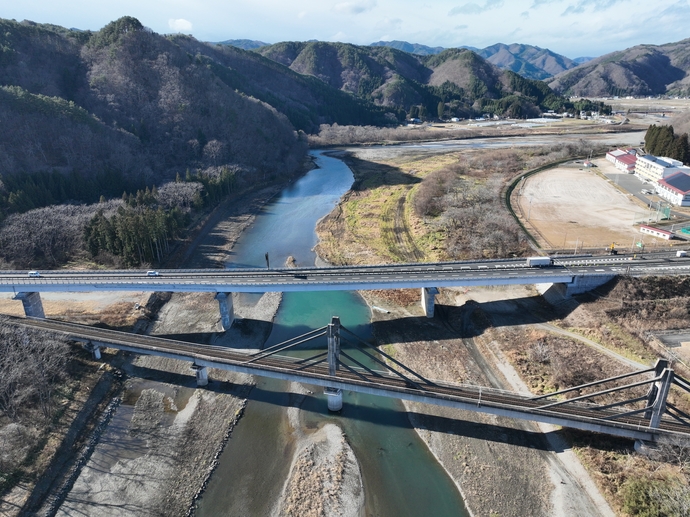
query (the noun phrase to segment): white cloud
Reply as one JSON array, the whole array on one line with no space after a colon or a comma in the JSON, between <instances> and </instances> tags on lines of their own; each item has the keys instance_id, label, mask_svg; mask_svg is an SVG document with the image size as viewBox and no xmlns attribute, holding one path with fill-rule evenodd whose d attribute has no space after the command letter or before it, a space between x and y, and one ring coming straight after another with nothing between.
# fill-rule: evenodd
<instances>
[{"instance_id":1,"label":"white cloud","mask_svg":"<svg viewBox=\"0 0 690 517\"><path fill-rule=\"evenodd\" d=\"M298 16L299 19L303 19L307 14L307 12L305 11L303 11L299 13Z\"/></svg>"},{"instance_id":2,"label":"white cloud","mask_svg":"<svg viewBox=\"0 0 690 517\"><path fill-rule=\"evenodd\" d=\"M399 18L385 18L378 21L375 26L376 30L381 31L396 31L402 27L403 21Z\"/></svg>"},{"instance_id":3,"label":"white cloud","mask_svg":"<svg viewBox=\"0 0 690 517\"><path fill-rule=\"evenodd\" d=\"M503 0L485 0L483 6L476 3L467 3L463 5L454 8L450 10L449 15L451 16L459 14L480 14L490 10L501 8L504 4Z\"/></svg>"},{"instance_id":4,"label":"white cloud","mask_svg":"<svg viewBox=\"0 0 690 517\"><path fill-rule=\"evenodd\" d=\"M364 12L372 10L377 4L376 0L361 0L359 1L347 1L339 3L334 6L335 11L353 15L360 14Z\"/></svg>"},{"instance_id":5,"label":"white cloud","mask_svg":"<svg viewBox=\"0 0 690 517\"><path fill-rule=\"evenodd\" d=\"M180 32L189 33L191 32L193 27L191 22L187 20L183 19L169 19L168 24L171 29L176 32Z\"/></svg>"},{"instance_id":6,"label":"white cloud","mask_svg":"<svg viewBox=\"0 0 690 517\"><path fill-rule=\"evenodd\" d=\"M347 35L343 32L342 31L337 33L330 37L330 41L333 42L347 42Z\"/></svg>"},{"instance_id":7,"label":"white cloud","mask_svg":"<svg viewBox=\"0 0 690 517\"><path fill-rule=\"evenodd\" d=\"M592 7L595 11L599 12L609 8L624 0L580 0L573 5L569 5L563 13L563 17L572 14L576 14L583 13L588 7Z\"/></svg>"}]
</instances>

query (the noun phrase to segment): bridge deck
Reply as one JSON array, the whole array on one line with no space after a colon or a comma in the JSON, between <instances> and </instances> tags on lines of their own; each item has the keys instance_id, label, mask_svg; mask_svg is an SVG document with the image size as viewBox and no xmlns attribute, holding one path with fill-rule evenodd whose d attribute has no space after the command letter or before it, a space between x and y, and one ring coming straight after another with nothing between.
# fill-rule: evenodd
<instances>
[{"instance_id":1,"label":"bridge deck","mask_svg":"<svg viewBox=\"0 0 690 517\"><path fill-rule=\"evenodd\" d=\"M382 373L369 379L357 371L339 370L335 377L328 375L328 369L321 364L315 365L303 364L300 359L272 356L256 358L230 349L89 327L76 324L41 319L6 317L10 323L64 334L70 339L129 351L141 354L163 356L191 362L199 366L205 366L329 387L446 406L504 416L548 423L649 441L680 435L690 436L690 428L668 418L663 418L658 429L649 429L649 420L637 415L622 416L627 411L584 403L570 403L566 406L542 407L548 404L547 400L482 387L436 383L417 387L400 378Z\"/></svg>"}]
</instances>

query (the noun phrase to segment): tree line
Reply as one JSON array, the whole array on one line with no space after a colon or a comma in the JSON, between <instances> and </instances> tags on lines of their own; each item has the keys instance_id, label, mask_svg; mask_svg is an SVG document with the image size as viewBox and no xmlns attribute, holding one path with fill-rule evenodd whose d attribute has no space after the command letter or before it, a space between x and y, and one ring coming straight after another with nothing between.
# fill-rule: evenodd
<instances>
[{"instance_id":1,"label":"tree line","mask_svg":"<svg viewBox=\"0 0 690 517\"><path fill-rule=\"evenodd\" d=\"M690 145L687 132L680 135L674 134L674 128L670 125L663 125L661 126L651 125L648 129L645 136L645 150L652 155L667 157L680 161L686 164L690 163Z\"/></svg>"},{"instance_id":2,"label":"tree line","mask_svg":"<svg viewBox=\"0 0 690 517\"><path fill-rule=\"evenodd\" d=\"M181 230L186 226L187 215L178 208L166 210L161 207L156 208L146 207L128 207L120 206L112 216L107 217L101 209L84 227L84 239L88 250L94 258L104 252L120 257L124 266L130 267L147 263L160 262L169 251L171 242L180 235Z\"/></svg>"}]
</instances>

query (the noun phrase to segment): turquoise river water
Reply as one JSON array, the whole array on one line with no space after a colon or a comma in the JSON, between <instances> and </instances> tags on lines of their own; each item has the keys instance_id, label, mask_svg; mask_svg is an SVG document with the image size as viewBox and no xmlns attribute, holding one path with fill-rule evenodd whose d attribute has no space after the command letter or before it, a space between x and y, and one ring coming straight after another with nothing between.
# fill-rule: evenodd
<instances>
[{"instance_id":1,"label":"turquoise river water","mask_svg":"<svg viewBox=\"0 0 690 517\"><path fill-rule=\"evenodd\" d=\"M309 386L310 394L290 393L290 383L257 377L257 386L252 390L244 415L233 433L196 511L199 517L269 515L281 493L295 448L286 414L288 407L301 407L301 424L306 432L331 421L341 427L359 462L365 490L365 515L385 517L414 516L468 516L458 489L411 426L401 402L394 399L343 392L344 408L339 414L328 413L326 397L319 388ZM319 168L313 170L289 187L257 217L254 225L246 230L234 249L227 267L265 267L265 253L269 254L270 266L283 267L288 256L294 256L299 266L314 266L315 226L318 219L329 213L353 182L352 173L342 161L314 151ZM266 347L327 324L334 315L339 316L343 325L363 339L371 340L370 310L356 292L323 292L319 293L285 293Z\"/></svg>"}]
</instances>

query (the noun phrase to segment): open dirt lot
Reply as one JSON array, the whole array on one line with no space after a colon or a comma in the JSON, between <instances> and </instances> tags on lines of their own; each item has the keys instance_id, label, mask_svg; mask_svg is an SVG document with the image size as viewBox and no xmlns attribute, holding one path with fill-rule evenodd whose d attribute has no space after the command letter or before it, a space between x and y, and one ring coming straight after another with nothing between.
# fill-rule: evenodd
<instances>
[{"instance_id":1,"label":"open dirt lot","mask_svg":"<svg viewBox=\"0 0 690 517\"><path fill-rule=\"evenodd\" d=\"M625 247L631 246L633 240L641 236L638 227L633 226L633 220L639 219L646 210L634 200L598 174L596 169L590 169L577 166L565 165L535 175L526 179L518 197L517 206L527 226L548 246L554 248L569 248L596 247L605 247L615 242ZM608 162L602 159L594 162L602 167L608 166ZM651 237L645 236L645 240L651 241Z\"/></svg>"}]
</instances>

